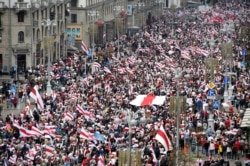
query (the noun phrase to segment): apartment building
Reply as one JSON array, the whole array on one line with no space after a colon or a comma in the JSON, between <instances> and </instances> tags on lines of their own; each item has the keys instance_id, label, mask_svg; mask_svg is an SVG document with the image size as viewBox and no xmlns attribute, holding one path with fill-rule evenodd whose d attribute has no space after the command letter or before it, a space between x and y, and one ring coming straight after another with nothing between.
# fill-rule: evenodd
<instances>
[{"instance_id":1,"label":"apartment building","mask_svg":"<svg viewBox=\"0 0 250 166\"><path fill-rule=\"evenodd\" d=\"M49 56L51 61L60 57L66 55L66 49L67 37L65 34L65 30L67 19L66 13L69 0L4 0L0 0L0 68L2 72L7 73L16 68L21 71L30 66L47 63Z\"/></svg>"},{"instance_id":2,"label":"apartment building","mask_svg":"<svg viewBox=\"0 0 250 166\"><path fill-rule=\"evenodd\" d=\"M167 0L84 0L71 0L70 7L70 17L69 21L67 25L67 29L68 43L72 46L78 48L80 51L81 49L80 45L83 40L90 48L93 44L102 46L106 41L110 41L119 36L118 34L123 34L127 33L130 27L140 27L146 24L146 20L152 15L158 15L162 12L162 8L166 5Z\"/></svg>"}]
</instances>

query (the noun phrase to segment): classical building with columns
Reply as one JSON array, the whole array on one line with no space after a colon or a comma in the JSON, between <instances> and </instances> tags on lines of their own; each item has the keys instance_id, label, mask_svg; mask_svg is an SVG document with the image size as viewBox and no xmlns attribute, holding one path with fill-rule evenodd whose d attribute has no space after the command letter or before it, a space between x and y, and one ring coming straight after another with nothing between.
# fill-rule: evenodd
<instances>
[{"instance_id":1,"label":"classical building with columns","mask_svg":"<svg viewBox=\"0 0 250 166\"><path fill-rule=\"evenodd\" d=\"M60 57L66 55L66 48L67 38L66 34L67 12L67 4L71 1L69 0L5 0L0 0L0 69L6 74L17 67L18 71L24 71L28 67L47 63L49 55L51 61ZM51 22L47 21L50 19L54 20ZM48 54L49 50L50 54Z\"/></svg>"}]
</instances>

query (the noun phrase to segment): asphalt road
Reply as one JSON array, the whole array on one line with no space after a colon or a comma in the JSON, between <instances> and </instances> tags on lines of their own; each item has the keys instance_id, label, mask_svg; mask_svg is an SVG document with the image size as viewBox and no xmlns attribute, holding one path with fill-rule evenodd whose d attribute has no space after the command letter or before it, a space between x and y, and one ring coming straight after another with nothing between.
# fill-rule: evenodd
<instances>
[{"instance_id":1,"label":"asphalt road","mask_svg":"<svg viewBox=\"0 0 250 166\"><path fill-rule=\"evenodd\" d=\"M12 114L16 115L18 116L22 111L25 107L25 105L24 101L19 100L18 103L17 107L15 108L12 106L11 108L7 108L6 101L4 101L2 105L3 107L3 109L1 113L2 118L5 119L7 115ZM0 78L0 85L1 85L3 81L7 82L11 81L9 82L13 81L10 76L6 75L1 75ZM230 164L230 166L235 166L235 160L229 160ZM239 160L241 161L243 166L244 166L244 161L245 157L243 157ZM194 166L195 163L194 163L190 162L192 163L187 163L188 166ZM206 160L207 158L206 156L202 156L203 160ZM20 79L24 79L21 75ZM201 155L201 152L200 153Z\"/></svg>"}]
</instances>

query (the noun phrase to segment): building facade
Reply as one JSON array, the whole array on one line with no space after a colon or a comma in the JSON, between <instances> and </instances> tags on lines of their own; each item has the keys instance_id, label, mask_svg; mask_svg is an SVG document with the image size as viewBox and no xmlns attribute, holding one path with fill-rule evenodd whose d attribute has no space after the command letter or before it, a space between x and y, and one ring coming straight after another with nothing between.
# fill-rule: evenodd
<instances>
[{"instance_id":1,"label":"building facade","mask_svg":"<svg viewBox=\"0 0 250 166\"><path fill-rule=\"evenodd\" d=\"M24 71L27 67L34 66L40 64L45 64L48 59L48 55L51 56L50 60L52 61L58 57L66 55L66 46L67 38L65 34L66 20L67 22L66 11L69 0L42 0L44 1L36 0L0 0L0 68L2 72L7 73L16 68L20 71ZM53 18L53 23L49 28L48 19ZM50 54L48 54L48 46L50 50ZM50 34L48 30L48 29L50 29Z\"/></svg>"},{"instance_id":2,"label":"building facade","mask_svg":"<svg viewBox=\"0 0 250 166\"><path fill-rule=\"evenodd\" d=\"M167 0L102 0L71 0L70 7L70 18L67 27L68 45L78 48L81 52L81 42L84 41L91 48L94 42L94 45L102 46L106 41L110 41L116 38L121 34L127 33L129 28L133 27L137 27L139 28L143 25L145 25L147 20L150 15L160 15L164 6L166 6Z\"/></svg>"}]
</instances>

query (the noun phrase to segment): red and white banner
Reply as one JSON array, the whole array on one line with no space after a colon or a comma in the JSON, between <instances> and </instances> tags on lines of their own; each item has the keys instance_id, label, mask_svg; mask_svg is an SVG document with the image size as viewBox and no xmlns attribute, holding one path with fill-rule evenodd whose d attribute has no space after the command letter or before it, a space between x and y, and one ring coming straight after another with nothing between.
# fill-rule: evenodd
<instances>
[{"instance_id":1,"label":"red and white banner","mask_svg":"<svg viewBox=\"0 0 250 166\"><path fill-rule=\"evenodd\" d=\"M165 101L165 98L167 97L163 96L157 96L150 94L146 95L140 95L136 96L136 98L130 102L131 105L138 106L142 106L157 105L163 105Z\"/></svg>"},{"instance_id":2,"label":"red and white banner","mask_svg":"<svg viewBox=\"0 0 250 166\"><path fill-rule=\"evenodd\" d=\"M31 160L34 160L35 156L36 156L37 152L35 148L31 148L33 149L30 149L26 155L27 158Z\"/></svg>"},{"instance_id":3,"label":"red and white banner","mask_svg":"<svg viewBox=\"0 0 250 166\"><path fill-rule=\"evenodd\" d=\"M30 130L23 128L25 127L20 127L19 129L20 137L33 137L37 136L37 133L34 132Z\"/></svg>"},{"instance_id":4,"label":"red and white banner","mask_svg":"<svg viewBox=\"0 0 250 166\"><path fill-rule=\"evenodd\" d=\"M71 113L67 112L63 114L63 120L67 120L71 121L74 120L74 117Z\"/></svg>"},{"instance_id":5,"label":"red and white banner","mask_svg":"<svg viewBox=\"0 0 250 166\"><path fill-rule=\"evenodd\" d=\"M38 135L43 135L45 133L34 126L33 127L32 125L31 130Z\"/></svg>"},{"instance_id":6,"label":"red and white banner","mask_svg":"<svg viewBox=\"0 0 250 166\"><path fill-rule=\"evenodd\" d=\"M104 69L103 70L107 73L111 73L110 69L108 67L104 67Z\"/></svg>"},{"instance_id":7,"label":"red and white banner","mask_svg":"<svg viewBox=\"0 0 250 166\"><path fill-rule=\"evenodd\" d=\"M97 166L105 166L105 160L103 155L100 155L98 158Z\"/></svg>"},{"instance_id":8,"label":"red and white banner","mask_svg":"<svg viewBox=\"0 0 250 166\"><path fill-rule=\"evenodd\" d=\"M17 156L15 155L11 155L13 156L10 156L8 161L10 162L8 163L16 164Z\"/></svg>"},{"instance_id":9,"label":"red and white banner","mask_svg":"<svg viewBox=\"0 0 250 166\"><path fill-rule=\"evenodd\" d=\"M54 150L56 150L52 147L46 145L45 149L45 153L49 156L53 156L54 154Z\"/></svg>"},{"instance_id":10,"label":"red and white banner","mask_svg":"<svg viewBox=\"0 0 250 166\"><path fill-rule=\"evenodd\" d=\"M46 133L50 135L51 134L56 132L56 126L52 125L50 126L45 126L44 129L44 133Z\"/></svg>"},{"instance_id":11,"label":"red and white banner","mask_svg":"<svg viewBox=\"0 0 250 166\"><path fill-rule=\"evenodd\" d=\"M84 116L87 120L90 119L95 119L95 115L91 112L85 110L79 105L77 105L76 108L83 116L84 114Z\"/></svg>"},{"instance_id":12,"label":"red and white banner","mask_svg":"<svg viewBox=\"0 0 250 166\"><path fill-rule=\"evenodd\" d=\"M35 100L37 104L38 108L38 109L43 110L44 108L44 104L42 99L38 91L38 86L37 85L35 86L34 87L31 91L29 95L29 96Z\"/></svg>"},{"instance_id":13,"label":"red and white banner","mask_svg":"<svg viewBox=\"0 0 250 166\"><path fill-rule=\"evenodd\" d=\"M53 102L56 98L56 93L53 89L51 92L51 96L53 100Z\"/></svg>"},{"instance_id":14,"label":"red and white banner","mask_svg":"<svg viewBox=\"0 0 250 166\"><path fill-rule=\"evenodd\" d=\"M159 130L158 130L156 135L155 138L156 140L162 144L166 151L170 151L174 149L173 148L171 142L166 133L163 127L163 126L162 124Z\"/></svg>"},{"instance_id":15,"label":"red and white banner","mask_svg":"<svg viewBox=\"0 0 250 166\"><path fill-rule=\"evenodd\" d=\"M86 44L82 41L81 46L82 50L87 54L89 53L89 50Z\"/></svg>"},{"instance_id":16,"label":"red and white banner","mask_svg":"<svg viewBox=\"0 0 250 166\"><path fill-rule=\"evenodd\" d=\"M89 132L85 129L81 129L80 134L80 138L82 138L88 140L94 140L94 134L93 134Z\"/></svg>"}]
</instances>

